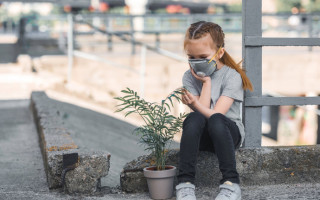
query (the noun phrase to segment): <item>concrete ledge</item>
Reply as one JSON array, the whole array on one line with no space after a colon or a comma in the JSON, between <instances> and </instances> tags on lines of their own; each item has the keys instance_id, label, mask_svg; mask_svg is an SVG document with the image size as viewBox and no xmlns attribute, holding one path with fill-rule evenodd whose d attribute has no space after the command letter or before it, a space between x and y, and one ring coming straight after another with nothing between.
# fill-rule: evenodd
<instances>
[{"instance_id":1,"label":"concrete ledge","mask_svg":"<svg viewBox=\"0 0 320 200\"><path fill-rule=\"evenodd\" d=\"M40 144L43 156L44 164L46 171L48 185L50 189L59 188L59 183L61 179L61 175L63 166L63 154L78 153L79 157L78 167L73 170L67 172L65 179L65 190L69 193L80 193L91 194L95 193L100 185L100 179L108 174L110 163L110 154L105 152L89 152L78 148L78 147L73 141L68 131L63 124L63 116L61 116L59 110L51 99L43 92L33 92L31 96L31 107L37 127L40 140Z\"/></svg>"},{"instance_id":2,"label":"concrete ledge","mask_svg":"<svg viewBox=\"0 0 320 200\"><path fill-rule=\"evenodd\" d=\"M47 176L49 188L58 188L61 177L62 169L63 158L63 154L65 154L77 152L79 155L79 166L73 170L69 171L66 175L65 180L65 190L69 193L94 194L100 186L100 182L101 178L107 175L109 169L110 163L110 155L103 152L87 152L76 149L71 150L55 151L47 152Z\"/></svg>"},{"instance_id":3,"label":"concrete ledge","mask_svg":"<svg viewBox=\"0 0 320 200\"><path fill-rule=\"evenodd\" d=\"M244 148L236 151L237 170L240 175L241 184L246 186L257 185L285 184L300 183L304 182L313 183L320 183L320 146L281 147L246 148ZM121 174L121 178L120 179L122 190L128 192L138 192L147 191L147 186L146 181L143 175L142 169L147 166L152 162L152 157L148 155L146 156L142 156L126 164ZM196 184L199 187L215 187L219 185L219 181L221 178L221 174L219 169L217 157L213 153L207 152L200 152L198 158ZM167 163L171 165L178 166L179 158L179 150L170 150L169 153Z\"/></svg>"}]
</instances>

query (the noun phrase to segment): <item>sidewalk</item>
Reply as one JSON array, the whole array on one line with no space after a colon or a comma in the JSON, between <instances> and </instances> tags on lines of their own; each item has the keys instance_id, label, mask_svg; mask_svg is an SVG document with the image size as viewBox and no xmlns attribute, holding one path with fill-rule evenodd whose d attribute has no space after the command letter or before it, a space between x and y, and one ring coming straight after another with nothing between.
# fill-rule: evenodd
<instances>
[{"instance_id":1,"label":"sidewalk","mask_svg":"<svg viewBox=\"0 0 320 200\"><path fill-rule=\"evenodd\" d=\"M44 194L49 192L46 181L46 177L42 158L38 141L38 137L31 113L28 108L29 100L14 100L8 101L3 99L0 103L0 171L0 199L4 199L27 198L31 195L35 196Z\"/></svg>"},{"instance_id":2,"label":"sidewalk","mask_svg":"<svg viewBox=\"0 0 320 200\"><path fill-rule=\"evenodd\" d=\"M30 199L34 200L47 199L106 199L110 200L117 199L124 199L145 200L150 199L147 193L137 194L125 194L116 188L103 187L101 192L94 197L76 196L72 196L61 193L58 191L49 191L47 185L40 148L38 142L38 138L35 127L29 107L29 100L2 100L0 103L0 159L0 200L5 199ZM242 187L242 199L247 200L292 200L319 199L320 195L320 184L313 184L278 185ZM219 188L198 188L196 192L198 199L210 199L217 194ZM176 199L173 196L172 200Z\"/></svg>"}]
</instances>

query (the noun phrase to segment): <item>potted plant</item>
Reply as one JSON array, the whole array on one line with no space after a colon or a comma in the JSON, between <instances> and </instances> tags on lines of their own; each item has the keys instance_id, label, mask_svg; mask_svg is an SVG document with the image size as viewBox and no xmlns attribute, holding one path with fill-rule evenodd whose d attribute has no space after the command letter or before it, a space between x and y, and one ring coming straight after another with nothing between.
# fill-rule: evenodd
<instances>
[{"instance_id":1,"label":"potted plant","mask_svg":"<svg viewBox=\"0 0 320 200\"><path fill-rule=\"evenodd\" d=\"M145 150L151 151L155 159L155 165L144 168L144 175L147 179L150 196L154 199L164 199L171 198L173 193L173 183L176 172L176 167L167 165L165 163L167 155L166 156L167 149L176 133L180 131L186 114L181 112L178 117L170 114L171 108L173 105L173 99L176 99L179 103L181 100L179 96L184 88L179 88L170 93L160 104L148 102L138 96L136 92L128 88L125 90L120 91L125 95L121 97L114 98L122 102L118 105L119 109L116 112L127 110L125 117L133 113L137 113L143 120L144 124L133 131L140 136L140 142L146 146Z\"/></svg>"}]
</instances>

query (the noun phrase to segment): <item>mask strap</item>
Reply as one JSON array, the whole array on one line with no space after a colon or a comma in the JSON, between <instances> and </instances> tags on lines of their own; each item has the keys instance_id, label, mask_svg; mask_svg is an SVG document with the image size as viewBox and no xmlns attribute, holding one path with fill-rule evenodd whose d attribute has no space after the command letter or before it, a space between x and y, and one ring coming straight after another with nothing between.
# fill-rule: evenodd
<instances>
[{"instance_id":1,"label":"mask strap","mask_svg":"<svg viewBox=\"0 0 320 200\"><path fill-rule=\"evenodd\" d=\"M219 52L222 47L221 45L220 47L216 53L210 60L208 63L210 63L216 56Z\"/></svg>"}]
</instances>

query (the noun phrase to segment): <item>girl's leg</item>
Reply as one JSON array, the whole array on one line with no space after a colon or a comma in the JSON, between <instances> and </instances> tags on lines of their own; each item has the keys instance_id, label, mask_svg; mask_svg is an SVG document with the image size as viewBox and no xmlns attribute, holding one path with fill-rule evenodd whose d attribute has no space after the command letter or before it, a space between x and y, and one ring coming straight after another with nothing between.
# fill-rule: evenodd
<instances>
[{"instance_id":1,"label":"girl's leg","mask_svg":"<svg viewBox=\"0 0 320 200\"><path fill-rule=\"evenodd\" d=\"M179 166L179 170L178 181L179 183L186 182L190 182L194 184L195 177L197 156L199 149L199 144L201 136L204 131L206 124L206 119L201 113L197 112L191 112L185 120L183 124L183 131L180 146L180 150L179 157L180 155Z\"/></svg>"},{"instance_id":2,"label":"girl's leg","mask_svg":"<svg viewBox=\"0 0 320 200\"><path fill-rule=\"evenodd\" d=\"M226 181L228 181L239 184L240 180L239 179L239 175L236 170L235 149L236 145L237 146L241 139L240 133L236 123L231 120L222 114L218 113L211 116L208 120L208 132L213 144L215 153L217 155L219 162L219 167L223 177L220 183L222 184Z\"/></svg>"}]
</instances>

